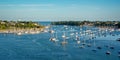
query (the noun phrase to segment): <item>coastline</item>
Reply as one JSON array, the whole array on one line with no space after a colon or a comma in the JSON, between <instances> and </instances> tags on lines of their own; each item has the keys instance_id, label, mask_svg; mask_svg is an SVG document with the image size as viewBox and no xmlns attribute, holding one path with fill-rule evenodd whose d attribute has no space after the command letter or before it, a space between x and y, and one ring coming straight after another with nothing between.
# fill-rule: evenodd
<instances>
[{"instance_id":1,"label":"coastline","mask_svg":"<svg viewBox=\"0 0 120 60\"><path fill-rule=\"evenodd\" d=\"M0 20L0 33L11 33L19 35L26 34L37 34L43 31L44 31L45 27L45 26L40 25L42 24L38 24L38 22L26 21L10 21L4 20Z\"/></svg>"},{"instance_id":2,"label":"coastline","mask_svg":"<svg viewBox=\"0 0 120 60\"><path fill-rule=\"evenodd\" d=\"M15 29L8 29L0 30L0 33L11 33L19 35L26 34L36 34L40 33L44 31L44 28L29 28L21 29L23 28L19 28Z\"/></svg>"}]
</instances>

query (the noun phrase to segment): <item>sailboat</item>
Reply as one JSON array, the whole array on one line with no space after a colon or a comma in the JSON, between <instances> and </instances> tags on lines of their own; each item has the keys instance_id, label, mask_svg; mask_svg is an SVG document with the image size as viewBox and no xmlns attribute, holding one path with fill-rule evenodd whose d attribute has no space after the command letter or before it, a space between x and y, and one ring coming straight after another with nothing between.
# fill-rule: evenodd
<instances>
[{"instance_id":1,"label":"sailboat","mask_svg":"<svg viewBox=\"0 0 120 60\"><path fill-rule=\"evenodd\" d=\"M92 51L96 52L97 51L95 47L96 47L95 40L96 39L93 39L93 43L94 49Z\"/></svg>"},{"instance_id":2,"label":"sailboat","mask_svg":"<svg viewBox=\"0 0 120 60\"><path fill-rule=\"evenodd\" d=\"M91 34L90 36L91 31L87 34L89 34L88 42L87 46L90 47L91 47L91 42L92 38L91 40Z\"/></svg>"},{"instance_id":3,"label":"sailboat","mask_svg":"<svg viewBox=\"0 0 120 60\"><path fill-rule=\"evenodd\" d=\"M109 55L112 53L110 51L106 51L106 54Z\"/></svg>"},{"instance_id":4,"label":"sailboat","mask_svg":"<svg viewBox=\"0 0 120 60\"><path fill-rule=\"evenodd\" d=\"M80 36L79 38L78 33L75 37L76 43L79 44L80 44Z\"/></svg>"},{"instance_id":5,"label":"sailboat","mask_svg":"<svg viewBox=\"0 0 120 60\"><path fill-rule=\"evenodd\" d=\"M81 40L80 42L80 37L78 36L76 36L77 45L78 44L80 44Z\"/></svg>"},{"instance_id":6,"label":"sailboat","mask_svg":"<svg viewBox=\"0 0 120 60\"><path fill-rule=\"evenodd\" d=\"M50 32L51 33L51 38L49 40L53 42L57 42L57 41L60 41L57 39L57 32L55 32L54 30L51 29ZM54 35L54 34L56 34ZM56 36L55 35L56 35Z\"/></svg>"},{"instance_id":7,"label":"sailboat","mask_svg":"<svg viewBox=\"0 0 120 60\"><path fill-rule=\"evenodd\" d=\"M62 36L63 40L61 43L61 45L65 45L69 42L66 41L67 36L66 38L65 31Z\"/></svg>"},{"instance_id":8,"label":"sailboat","mask_svg":"<svg viewBox=\"0 0 120 60\"><path fill-rule=\"evenodd\" d=\"M118 57L120 57L120 49L118 52Z\"/></svg>"},{"instance_id":9,"label":"sailboat","mask_svg":"<svg viewBox=\"0 0 120 60\"><path fill-rule=\"evenodd\" d=\"M102 47L98 46L97 49L102 49Z\"/></svg>"},{"instance_id":10,"label":"sailboat","mask_svg":"<svg viewBox=\"0 0 120 60\"><path fill-rule=\"evenodd\" d=\"M120 54L117 56L120 57Z\"/></svg>"},{"instance_id":11,"label":"sailboat","mask_svg":"<svg viewBox=\"0 0 120 60\"><path fill-rule=\"evenodd\" d=\"M52 26L50 26L50 28L49 33L53 34L55 32L52 28Z\"/></svg>"},{"instance_id":12,"label":"sailboat","mask_svg":"<svg viewBox=\"0 0 120 60\"><path fill-rule=\"evenodd\" d=\"M86 31L82 31L85 33L83 34L84 38L82 44L82 45L86 45L86 38L85 40L86 36Z\"/></svg>"},{"instance_id":13,"label":"sailboat","mask_svg":"<svg viewBox=\"0 0 120 60\"><path fill-rule=\"evenodd\" d=\"M89 47L91 47L90 40L92 39L90 39L88 44L86 45Z\"/></svg>"},{"instance_id":14,"label":"sailboat","mask_svg":"<svg viewBox=\"0 0 120 60\"><path fill-rule=\"evenodd\" d=\"M110 46L110 49L114 49L114 46Z\"/></svg>"},{"instance_id":15,"label":"sailboat","mask_svg":"<svg viewBox=\"0 0 120 60\"><path fill-rule=\"evenodd\" d=\"M78 47L81 48L85 48L86 42L85 37L86 39L86 30L84 31L82 27L80 30L80 36L83 38L80 38L84 41L81 41L81 43L82 45Z\"/></svg>"},{"instance_id":16,"label":"sailboat","mask_svg":"<svg viewBox=\"0 0 120 60\"><path fill-rule=\"evenodd\" d=\"M120 50L119 49L118 54L120 54Z\"/></svg>"},{"instance_id":17,"label":"sailboat","mask_svg":"<svg viewBox=\"0 0 120 60\"><path fill-rule=\"evenodd\" d=\"M120 41L120 38L119 38L115 41Z\"/></svg>"},{"instance_id":18,"label":"sailboat","mask_svg":"<svg viewBox=\"0 0 120 60\"><path fill-rule=\"evenodd\" d=\"M51 30L48 32L53 33L54 33L54 30Z\"/></svg>"}]
</instances>

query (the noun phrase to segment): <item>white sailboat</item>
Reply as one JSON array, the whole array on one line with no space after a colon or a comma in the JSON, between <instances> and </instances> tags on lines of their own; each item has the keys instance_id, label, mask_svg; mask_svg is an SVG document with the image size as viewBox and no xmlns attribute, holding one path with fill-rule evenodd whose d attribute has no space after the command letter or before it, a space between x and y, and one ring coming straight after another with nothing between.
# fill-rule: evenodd
<instances>
[{"instance_id":1,"label":"white sailboat","mask_svg":"<svg viewBox=\"0 0 120 60\"><path fill-rule=\"evenodd\" d=\"M106 51L106 54L109 55L112 53L110 51Z\"/></svg>"},{"instance_id":2,"label":"white sailboat","mask_svg":"<svg viewBox=\"0 0 120 60\"><path fill-rule=\"evenodd\" d=\"M94 49L92 51L96 52L97 51L96 48L95 39L93 39L93 43Z\"/></svg>"},{"instance_id":3,"label":"white sailboat","mask_svg":"<svg viewBox=\"0 0 120 60\"><path fill-rule=\"evenodd\" d=\"M50 41L55 42L59 41L57 38L57 32L56 32L51 28L50 32L51 34L51 38L49 39Z\"/></svg>"},{"instance_id":4,"label":"white sailboat","mask_svg":"<svg viewBox=\"0 0 120 60\"><path fill-rule=\"evenodd\" d=\"M62 36L63 40L61 43L61 45L65 45L69 42L66 41L67 36L66 38L65 31Z\"/></svg>"}]
</instances>

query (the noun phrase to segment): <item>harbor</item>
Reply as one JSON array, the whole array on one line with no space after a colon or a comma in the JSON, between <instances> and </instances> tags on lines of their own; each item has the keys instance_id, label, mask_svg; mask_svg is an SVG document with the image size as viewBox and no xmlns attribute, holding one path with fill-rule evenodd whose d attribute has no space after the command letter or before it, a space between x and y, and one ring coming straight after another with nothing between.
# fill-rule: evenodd
<instances>
[{"instance_id":1,"label":"harbor","mask_svg":"<svg viewBox=\"0 0 120 60\"><path fill-rule=\"evenodd\" d=\"M49 59L50 60L67 60L65 59L74 60L80 60L78 59L87 60L102 60L99 58L103 58L103 60L109 59L110 60L114 60L112 59L119 60L120 58L120 47L120 42L116 40L119 39L120 35L120 32L118 28L118 30L110 29L102 29L94 27L84 26L85 27L76 26L58 25L52 25L48 28L47 26L46 31L47 32L44 32L36 34L25 34L21 35L11 34L3 34L5 33L0 34L0 41L1 39L0 46L1 44L0 51L1 51L0 55L0 59L7 59L11 60L22 59L29 59L29 60L33 59L38 60L40 59L45 60Z\"/></svg>"},{"instance_id":2,"label":"harbor","mask_svg":"<svg viewBox=\"0 0 120 60\"><path fill-rule=\"evenodd\" d=\"M0 0L0 60L120 60L120 0Z\"/></svg>"}]
</instances>

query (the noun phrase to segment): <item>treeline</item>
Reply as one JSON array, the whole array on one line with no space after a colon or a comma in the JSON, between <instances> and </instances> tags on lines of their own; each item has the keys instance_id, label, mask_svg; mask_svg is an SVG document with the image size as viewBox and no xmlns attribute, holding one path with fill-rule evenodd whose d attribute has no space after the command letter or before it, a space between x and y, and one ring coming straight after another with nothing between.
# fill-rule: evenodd
<instances>
[{"instance_id":1,"label":"treeline","mask_svg":"<svg viewBox=\"0 0 120 60\"><path fill-rule=\"evenodd\" d=\"M5 20L7 21L1 20L0 21L0 29L6 29L19 28L42 28L43 26L37 23L38 22L26 21L9 21Z\"/></svg>"},{"instance_id":2,"label":"treeline","mask_svg":"<svg viewBox=\"0 0 120 60\"><path fill-rule=\"evenodd\" d=\"M120 21L60 21L56 22L53 22L50 24L55 25L65 25L78 26L88 25L89 26L109 26L107 27L112 26L114 26L120 28Z\"/></svg>"},{"instance_id":3,"label":"treeline","mask_svg":"<svg viewBox=\"0 0 120 60\"><path fill-rule=\"evenodd\" d=\"M90 23L88 21L83 22L79 21L59 21L57 22L53 22L50 24L55 25L68 25L75 26L84 25L86 23L84 22Z\"/></svg>"}]
</instances>

